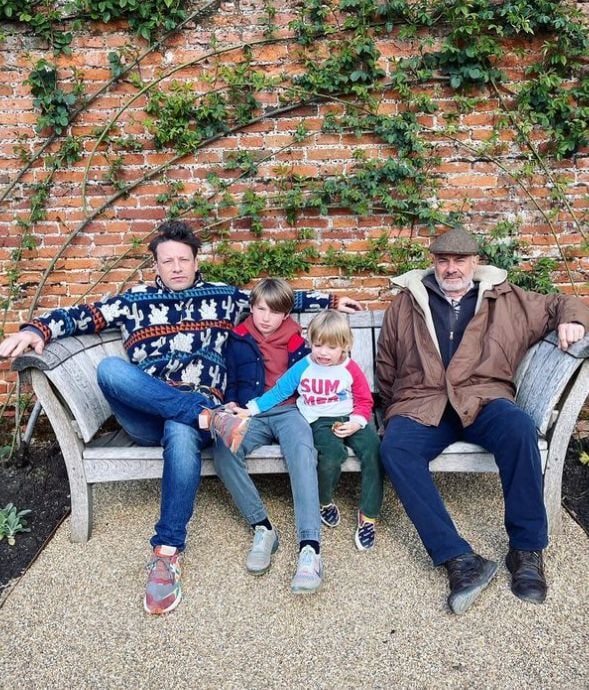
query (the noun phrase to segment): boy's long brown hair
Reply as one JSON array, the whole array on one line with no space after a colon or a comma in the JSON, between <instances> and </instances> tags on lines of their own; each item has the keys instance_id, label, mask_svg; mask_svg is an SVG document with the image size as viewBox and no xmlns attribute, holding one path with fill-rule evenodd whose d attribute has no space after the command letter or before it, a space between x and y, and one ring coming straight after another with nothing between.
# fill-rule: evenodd
<instances>
[{"instance_id":1,"label":"boy's long brown hair","mask_svg":"<svg viewBox=\"0 0 589 690\"><path fill-rule=\"evenodd\" d=\"M255 306L262 298L273 312L288 314L292 311L294 304L294 292L288 283L282 279L276 278L265 278L255 285L250 294L250 306Z\"/></svg>"}]
</instances>

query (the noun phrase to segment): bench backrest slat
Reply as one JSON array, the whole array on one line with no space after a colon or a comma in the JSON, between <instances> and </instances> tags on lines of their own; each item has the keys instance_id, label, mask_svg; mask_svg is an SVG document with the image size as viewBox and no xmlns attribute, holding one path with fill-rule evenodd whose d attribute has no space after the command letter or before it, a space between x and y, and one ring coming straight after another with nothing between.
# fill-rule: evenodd
<instances>
[{"instance_id":1,"label":"bench backrest slat","mask_svg":"<svg viewBox=\"0 0 589 690\"><path fill-rule=\"evenodd\" d=\"M76 427L85 442L90 441L103 423L113 414L99 389L96 381L95 370L89 358L81 354L75 358L67 361L61 366L45 373L66 403L77 423ZM94 373L93 377L88 372Z\"/></svg>"},{"instance_id":2,"label":"bench backrest slat","mask_svg":"<svg viewBox=\"0 0 589 690\"><path fill-rule=\"evenodd\" d=\"M524 377L533 359L536 350L539 344L539 343L530 348L526 353L519 366L514 377L514 382L516 389L516 391L519 390L521 381Z\"/></svg>"},{"instance_id":3,"label":"bench backrest slat","mask_svg":"<svg viewBox=\"0 0 589 690\"><path fill-rule=\"evenodd\" d=\"M374 366L374 349L375 345L374 340L374 331L370 328L354 328L353 333L354 339L351 356L356 362L365 374L371 389L369 390L374 391L375 387Z\"/></svg>"},{"instance_id":4,"label":"bench backrest slat","mask_svg":"<svg viewBox=\"0 0 589 690\"><path fill-rule=\"evenodd\" d=\"M112 414L111 410L98 385L96 377L96 369L98 362L108 354L107 350L100 344L96 344L66 361L60 366L45 372L48 378L63 399L77 423L75 427L86 443L90 441L102 425Z\"/></svg>"}]
</instances>

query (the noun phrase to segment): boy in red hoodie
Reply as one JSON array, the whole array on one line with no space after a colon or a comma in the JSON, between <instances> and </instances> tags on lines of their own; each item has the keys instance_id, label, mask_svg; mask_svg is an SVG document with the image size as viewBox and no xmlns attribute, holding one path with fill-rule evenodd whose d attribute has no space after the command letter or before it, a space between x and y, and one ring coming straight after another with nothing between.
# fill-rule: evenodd
<instances>
[{"instance_id":1,"label":"boy in red hoodie","mask_svg":"<svg viewBox=\"0 0 589 690\"><path fill-rule=\"evenodd\" d=\"M317 455L310 426L299 411L292 396L282 404L251 420L243 441L234 455L221 440L217 442L214 453L216 472L231 494L239 510L254 530L253 543L245 561L249 573L260 576L270 568L272 554L277 550L279 541L277 532L270 522L267 511L246 468L245 456L262 445L279 443L289 472L300 551L297 569L291 584L293 593L312 593L321 585L323 568L320 553L320 538L321 522L317 475ZM285 281L268 277L256 285L250 295L250 315L231 332L226 348L227 384L225 399L227 403L233 402L242 407L251 399L259 396L274 385L276 381L293 364L309 352L299 326L289 315L293 306L293 291Z\"/></svg>"}]
</instances>

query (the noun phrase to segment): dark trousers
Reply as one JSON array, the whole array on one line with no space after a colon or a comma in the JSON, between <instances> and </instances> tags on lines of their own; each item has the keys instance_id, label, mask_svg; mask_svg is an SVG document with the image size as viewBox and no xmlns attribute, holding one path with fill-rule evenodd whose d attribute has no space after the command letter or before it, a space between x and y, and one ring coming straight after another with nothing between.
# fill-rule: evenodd
<instances>
[{"instance_id":1,"label":"dark trousers","mask_svg":"<svg viewBox=\"0 0 589 690\"><path fill-rule=\"evenodd\" d=\"M494 454L499 470L505 505L505 525L511 548L525 550L541 550L547 546L547 520L543 499L543 485L540 456L537 443L537 431L531 418L511 401L499 398L485 406L472 425L463 428L455 412L448 407L438 427L426 426L407 417L399 416L391 418L387 425L381 447L381 457L384 468L434 564L439 565L456 556L473 551L471 547L459 534L447 511L429 470L429 462L453 442L460 440L480 445Z\"/></svg>"},{"instance_id":2,"label":"dark trousers","mask_svg":"<svg viewBox=\"0 0 589 690\"><path fill-rule=\"evenodd\" d=\"M375 518L379 516L383 495L383 473L379 456L380 441L373 425L368 425L345 439L338 438L332 431L333 422L348 421L349 417L325 417L317 420L311 424L315 446L318 454L317 465L319 489L319 497L321 505L332 503L334 491L340 479L342 465L348 457L347 445L351 448L359 459L361 467L361 487L359 508L366 517Z\"/></svg>"}]
</instances>

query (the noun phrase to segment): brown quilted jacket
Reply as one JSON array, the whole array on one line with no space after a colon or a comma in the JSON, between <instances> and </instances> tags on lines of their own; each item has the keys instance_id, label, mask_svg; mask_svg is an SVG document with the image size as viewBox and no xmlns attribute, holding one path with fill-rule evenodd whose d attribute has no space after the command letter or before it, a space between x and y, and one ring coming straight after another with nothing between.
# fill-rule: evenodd
<instances>
[{"instance_id":1,"label":"brown quilted jacket","mask_svg":"<svg viewBox=\"0 0 589 690\"><path fill-rule=\"evenodd\" d=\"M387 309L379 339L376 360L376 373L379 392L385 408L385 419L398 415L408 416L426 425L438 425L449 401L466 427L470 425L484 405L497 398L514 399L515 391L513 377L519 364L528 348L561 323L579 321L589 332L589 309L577 298L561 295L544 295L524 290L507 282L505 271L492 266L479 266L475 272L474 281L480 285L475 314L465 330L462 340L447 369L443 367L428 301L428 295L421 278L434 270L413 270L393 280L393 285L401 289Z\"/></svg>"}]
</instances>

